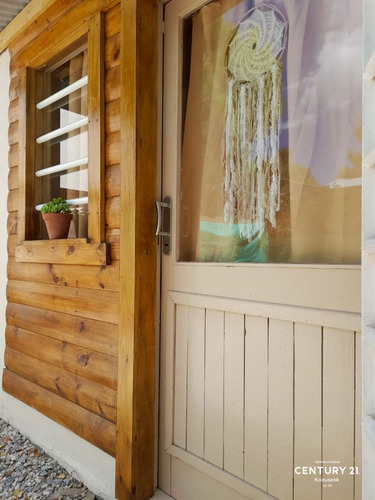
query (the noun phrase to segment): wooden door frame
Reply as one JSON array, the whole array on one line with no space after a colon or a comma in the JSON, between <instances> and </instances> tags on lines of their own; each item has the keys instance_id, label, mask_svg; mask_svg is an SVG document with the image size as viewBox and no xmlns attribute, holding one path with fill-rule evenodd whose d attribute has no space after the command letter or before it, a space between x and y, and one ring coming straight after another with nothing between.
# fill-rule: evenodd
<instances>
[{"instance_id":1,"label":"wooden door frame","mask_svg":"<svg viewBox=\"0 0 375 500\"><path fill-rule=\"evenodd\" d=\"M154 487L155 379L156 302L157 296L157 258L155 233L156 221L155 203L157 191L157 135L158 91L157 85L158 69L158 0L121 0L121 101L120 118L121 150L120 154L121 184L120 247L120 294L118 392L118 401L116 471L116 499L146 499L153 496Z\"/></svg>"},{"instance_id":2,"label":"wooden door frame","mask_svg":"<svg viewBox=\"0 0 375 500\"><path fill-rule=\"evenodd\" d=\"M118 356L117 450L116 467L116 499L148 499L154 495L154 470L156 466L154 457L155 417L155 382L157 274L157 257L155 231L156 224L155 203L157 191L158 139L158 8L160 4L158 0L106 0L103 4L103 11L107 11L121 2L120 62L121 66L120 135L121 142L120 159L121 182L120 249L120 306ZM49 24L48 9L54 9L58 0L32 0L0 34L0 54L25 30L34 23L38 23L38 30L43 31ZM68 0L56 11L64 16L65 9L75 8L79 0Z\"/></svg>"}]
</instances>

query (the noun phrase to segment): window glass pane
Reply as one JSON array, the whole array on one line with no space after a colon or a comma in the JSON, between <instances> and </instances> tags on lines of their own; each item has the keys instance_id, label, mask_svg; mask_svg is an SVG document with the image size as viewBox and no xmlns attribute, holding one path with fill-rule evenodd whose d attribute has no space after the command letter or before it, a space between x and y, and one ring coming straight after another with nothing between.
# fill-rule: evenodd
<instances>
[{"instance_id":1,"label":"window glass pane","mask_svg":"<svg viewBox=\"0 0 375 500\"><path fill-rule=\"evenodd\" d=\"M36 205L60 196L68 200L79 200L72 206L73 214L73 222L70 230L69 237L87 237L88 219L87 211L88 181L87 161L83 161L81 165L73 167L69 166L66 170L52 173L41 177L41 184L36 183ZM87 124L43 143L40 147L39 156L43 165L37 165L36 170L58 165L64 165L88 157L88 135ZM68 126L87 117L87 86L83 86L45 108L37 112L43 124L43 134ZM57 68L45 74L45 97L55 94L87 75L87 51L86 49ZM82 203L78 202L82 198Z\"/></svg>"},{"instance_id":2,"label":"window glass pane","mask_svg":"<svg viewBox=\"0 0 375 500\"><path fill-rule=\"evenodd\" d=\"M360 264L361 206L361 117L362 5L356 0L318 0L302 2L298 0L248 1L226 0L210 2L183 21L183 56L181 105L182 117L181 131L182 141L180 176L179 237L179 261Z\"/></svg>"}]
</instances>

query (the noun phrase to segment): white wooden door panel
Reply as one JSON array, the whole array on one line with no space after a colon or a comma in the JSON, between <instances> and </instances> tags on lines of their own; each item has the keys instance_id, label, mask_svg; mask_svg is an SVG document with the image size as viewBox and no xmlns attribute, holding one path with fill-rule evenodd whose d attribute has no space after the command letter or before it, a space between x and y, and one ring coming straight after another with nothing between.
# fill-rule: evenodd
<instances>
[{"instance_id":1,"label":"white wooden door panel","mask_svg":"<svg viewBox=\"0 0 375 500\"><path fill-rule=\"evenodd\" d=\"M244 472L244 478L248 483L253 484L263 490L267 491L268 435L268 319L264 317L256 317L247 315L245 326L245 405Z\"/></svg>"},{"instance_id":2,"label":"white wooden door panel","mask_svg":"<svg viewBox=\"0 0 375 500\"><path fill-rule=\"evenodd\" d=\"M269 388L268 455L268 491L277 498L292 499L293 495L293 323L271 319L269 323L269 367L268 380Z\"/></svg>"},{"instance_id":3,"label":"white wooden door panel","mask_svg":"<svg viewBox=\"0 0 375 500\"><path fill-rule=\"evenodd\" d=\"M355 410L354 391L355 369L355 333L336 329L324 328L323 333L323 459L327 464L345 468L344 473L339 475L339 481L332 487L323 487L323 500L333 500L337 498L344 500L353 498L354 484L354 475L350 468L354 466L354 452ZM322 477L328 478L327 474Z\"/></svg>"},{"instance_id":4,"label":"white wooden door panel","mask_svg":"<svg viewBox=\"0 0 375 500\"><path fill-rule=\"evenodd\" d=\"M204 378L205 356L205 310L201 308L188 308L188 363L187 386L187 450L195 455L202 457L204 452Z\"/></svg>"},{"instance_id":5,"label":"white wooden door panel","mask_svg":"<svg viewBox=\"0 0 375 500\"><path fill-rule=\"evenodd\" d=\"M225 352L224 356L225 360L224 367L224 469L238 477L243 479L243 457L244 421L243 417L244 413L244 316L239 314L225 313Z\"/></svg>"},{"instance_id":6,"label":"white wooden door panel","mask_svg":"<svg viewBox=\"0 0 375 500\"><path fill-rule=\"evenodd\" d=\"M205 460L220 468L223 468L224 460L224 446L223 437L224 415L224 395L223 391L224 381L224 311L206 309L206 350L205 385L205 430L204 434L205 438L204 455Z\"/></svg>"},{"instance_id":7,"label":"white wooden door panel","mask_svg":"<svg viewBox=\"0 0 375 500\"><path fill-rule=\"evenodd\" d=\"M318 465L322 455L322 374L322 328L315 325L307 325L295 323L295 384L294 405L295 409L294 416L294 463L300 465L305 464ZM295 498L304 498L308 500L320 500L322 487L320 482L315 482L315 477L321 478L321 474L305 476L297 472L294 476L294 492Z\"/></svg>"},{"instance_id":8,"label":"white wooden door panel","mask_svg":"<svg viewBox=\"0 0 375 500\"><path fill-rule=\"evenodd\" d=\"M357 467L360 474L354 476L355 492L355 499L362 499L362 488L361 475L363 474L362 465L361 431L362 415L362 343L361 332L355 332L355 394L354 392L355 399L355 443L354 466Z\"/></svg>"},{"instance_id":9,"label":"white wooden door panel","mask_svg":"<svg viewBox=\"0 0 375 500\"><path fill-rule=\"evenodd\" d=\"M186 423L187 409L187 381L188 359L188 307L182 305L176 308L176 325L175 370L175 378L174 417L174 443L182 448L186 449L186 435L187 427Z\"/></svg>"},{"instance_id":10,"label":"white wooden door panel","mask_svg":"<svg viewBox=\"0 0 375 500\"><path fill-rule=\"evenodd\" d=\"M358 449L360 438L358 434L358 417L354 411L354 384L358 384L357 354L354 342L360 335L354 331L335 328L341 321L340 316L330 316L330 327L238 313L235 301L220 299L222 310L212 309L212 298L172 292L170 298L173 318L172 334L166 341L175 349L170 358L171 365L164 385L172 391L169 414L164 414L166 436L173 436L164 454L177 460L180 473L184 464L222 485L230 486L235 494L258 498L259 490L273 498L302 500L322 498L322 490L327 498L336 498L314 478L320 479L320 474L310 475L294 474L295 467L322 466L321 460L338 460L347 467L354 466L354 447ZM345 475L338 491L350 489L352 499L355 486L354 477ZM173 465L169 465L172 477L166 476L179 492L179 479L173 478ZM188 489L181 498L196 499L191 488L190 498ZM195 390L189 399L189 382ZM309 308L300 312L308 316ZM192 420L189 428L189 410ZM293 315L294 307L288 312ZM355 488L360 492L360 484Z\"/></svg>"},{"instance_id":11,"label":"white wooden door panel","mask_svg":"<svg viewBox=\"0 0 375 500\"><path fill-rule=\"evenodd\" d=\"M296 467L315 467L325 460L338 460L346 466L360 467L360 362L360 276L360 266L260 264L234 264L178 262L179 179L181 142L181 111L183 18L206 3L202 0L171 0L165 7L165 50L163 128L163 196L171 196L173 201L171 225L171 255L162 257L160 437L159 486L178 500L270 500L360 500L361 486L360 477L346 474L332 487L323 487L320 474L303 475L296 472Z\"/></svg>"}]
</instances>

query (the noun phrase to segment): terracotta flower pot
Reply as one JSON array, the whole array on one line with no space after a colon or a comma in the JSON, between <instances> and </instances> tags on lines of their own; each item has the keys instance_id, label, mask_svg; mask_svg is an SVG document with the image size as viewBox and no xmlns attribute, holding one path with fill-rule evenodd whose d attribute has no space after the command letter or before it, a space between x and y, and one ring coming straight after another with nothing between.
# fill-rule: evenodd
<instances>
[{"instance_id":1,"label":"terracotta flower pot","mask_svg":"<svg viewBox=\"0 0 375 500\"><path fill-rule=\"evenodd\" d=\"M45 222L49 238L50 239L63 239L67 238L69 231L71 221L73 217L73 213L43 213L42 217Z\"/></svg>"}]
</instances>

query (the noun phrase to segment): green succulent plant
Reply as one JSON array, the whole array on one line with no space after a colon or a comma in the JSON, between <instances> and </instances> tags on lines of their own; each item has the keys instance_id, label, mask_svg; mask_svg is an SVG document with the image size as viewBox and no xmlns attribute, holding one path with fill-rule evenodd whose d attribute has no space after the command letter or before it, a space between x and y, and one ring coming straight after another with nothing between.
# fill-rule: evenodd
<instances>
[{"instance_id":1,"label":"green succulent plant","mask_svg":"<svg viewBox=\"0 0 375 500\"><path fill-rule=\"evenodd\" d=\"M53 199L49 202L45 203L41 209L42 214L43 213L71 213L71 210L68 204L65 199L59 197Z\"/></svg>"}]
</instances>

